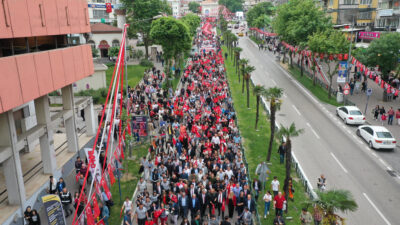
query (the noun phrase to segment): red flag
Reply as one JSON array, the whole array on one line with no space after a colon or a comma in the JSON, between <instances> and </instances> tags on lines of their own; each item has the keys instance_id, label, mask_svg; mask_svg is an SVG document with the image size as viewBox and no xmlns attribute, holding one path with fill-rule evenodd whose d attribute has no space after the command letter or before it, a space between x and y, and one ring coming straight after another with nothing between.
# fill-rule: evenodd
<instances>
[{"instance_id":1,"label":"red flag","mask_svg":"<svg viewBox=\"0 0 400 225\"><path fill-rule=\"evenodd\" d=\"M348 58L348 54L344 54L344 60L347 60Z\"/></svg>"},{"instance_id":2,"label":"red flag","mask_svg":"<svg viewBox=\"0 0 400 225\"><path fill-rule=\"evenodd\" d=\"M115 182L115 178L113 172L113 168L112 170L111 165L108 166L108 171L110 178L111 185L113 185Z\"/></svg>"},{"instance_id":3,"label":"red flag","mask_svg":"<svg viewBox=\"0 0 400 225\"><path fill-rule=\"evenodd\" d=\"M333 60L334 58L332 54L329 55L329 60Z\"/></svg>"},{"instance_id":4,"label":"red flag","mask_svg":"<svg viewBox=\"0 0 400 225\"><path fill-rule=\"evenodd\" d=\"M94 219L90 205L87 205L86 210L86 217L87 223L85 224L90 225L95 225L95 223Z\"/></svg>"},{"instance_id":5,"label":"red flag","mask_svg":"<svg viewBox=\"0 0 400 225\"><path fill-rule=\"evenodd\" d=\"M120 152L121 155L121 158L124 159L124 150L122 149L120 149L121 154Z\"/></svg>"},{"instance_id":6,"label":"red flag","mask_svg":"<svg viewBox=\"0 0 400 225\"><path fill-rule=\"evenodd\" d=\"M342 54L338 54L337 56L339 61L341 61L343 57Z\"/></svg>"},{"instance_id":7,"label":"red flag","mask_svg":"<svg viewBox=\"0 0 400 225\"><path fill-rule=\"evenodd\" d=\"M112 11L112 7L111 3L105 3L106 7L106 11L107 13L111 13Z\"/></svg>"},{"instance_id":8,"label":"red flag","mask_svg":"<svg viewBox=\"0 0 400 225\"><path fill-rule=\"evenodd\" d=\"M375 82L376 83L378 84L379 82L379 77L377 76L376 75Z\"/></svg>"},{"instance_id":9,"label":"red flag","mask_svg":"<svg viewBox=\"0 0 400 225\"><path fill-rule=\"evenodd\" d=\"M93 206L94 217L96 218L100 216L100 208L99 210L97 199L95 193L93 193L91 200L92 200Z\"/></svg>"},{"instance_id":10,"label":"red flag","mask_svg":"<svg viewBox=\"0 0 400 225\"><path fill-rule=\"evenodd\" d=\"M396 96L398 96L399 90L396 89L395 93L393 94Z\"/></svg>"},{"instance_id":11,"label":"red flag","mask_svg":"<svg viewBox=\"0 0 400 225\"><path fill-rule=\"evenodd\" d=\"M352 59L352 64L355 64L356 60L353 56Z\"/></svg>"},{"instance_id":12,"label":"red flag","mask_svg":"<svg viewBox=\"0 0 400 225\"><path fill-rule=\"evenodd\" d=\"M106 193L107 197L107 198L111 199L111 194L107 183L104 178L104 176L101 180L101 184L103 188L105 193Z\"/></svg>"},{"instance_id":13,"label":"red flag","mask_svg":"<svg viewBox=\"0 0 400 225\"><path fill-rule=\"evenodd\" d=\"M387 93L389 94L393 91L391 91L391 88L390 85L387 89Z\"/></svg>"},{"instance_id":14,"label":"red flag","mask_svg":"<svg viewBox=\"0 0 400 225\"><path fill-rule=\"evenodd\" d=\"M382 79L381 84L381 88L384 88L385 83Z\"/></svg>"},{"instance_id":15,"label":"red flag","mask_svg":"<svg viewBox=\"0 0 400 225\"><path fill-rule=\"evenodd\" d=\"M97 195L99 195L102 200L102 195L101 191L100 186L96 181L94 185L96 190Z\"/></svg>"}]
</instances>

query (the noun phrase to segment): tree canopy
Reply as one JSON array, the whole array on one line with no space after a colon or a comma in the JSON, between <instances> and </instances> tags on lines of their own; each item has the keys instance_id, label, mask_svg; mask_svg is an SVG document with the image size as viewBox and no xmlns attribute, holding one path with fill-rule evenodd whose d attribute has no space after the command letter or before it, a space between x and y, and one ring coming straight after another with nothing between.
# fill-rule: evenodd
<instances>
[{"instance_id":1,"label":"tree canopy","mask_svg":"<svg viewBox=\"0 0 400 225\"><path fill-rule=\"evenodd\" d=\"M194 13L200 13L200 4L197 2L189 2L188 7L189 5L189 10L193 12Z\"/></svg>"},{"instance_id":2,"label":"tree canopy","mask_svg":"<svg viewBox=\"0 0 400 225\"><path fill-rule=\"evenodd\" d=\"M244 0L219 0L218 4L223 5L226 7L233 13L234 13L238 11L243 11L243 6Z\"/></svg>"},{"instance_id":3,"label":"tree canopy","mask_svg":"<svg viewBox=\"0 0 400 225\"><path fill-rule=\"evenodd\" d=\"M163 49L165 58L167 59L171 59L174 57L191 49L191 44L192 40L189 31L189 29L185 23L172 17L163 17L156 20L152 22L151 28L150 35L154 42L161 45Z\"/></svg>"},{"instance_id":4,"label":"tree canopy","mask_svg":"<svg viewBox=\"0 0 400 225\"><path fill-rule=\"evenodd\" d=\"M297 45L304 46L308 40L308 37L314 33L319 31L323 31L326 29L331 27L331 19L325 15L325 12L316 4L314 0L292 0L287 3L279 6L277 11L277 15L273 21L273 27L275 32L279 34L282 39L283 40L291 44Z\"/></svg>"},{"instance_id":5,"label":"tree canopy","mask_svg":"<svg viewBox=\"0 0 400 225\"><path fill-rule=\"evenodd\" d=\"M310 50L315 53L334 54L341 54L346 53L349 49L349 42L343 34L342 32L332 29L328 29L324 31L319 31L310 36L309 36L307 44L309 49Z\"/></svg>"},{"instance_id":6,"label":"tree canopy","mask_svg":"<svg viewBox=\"0 0 400 225\"><path fill-rule=\"evenodd\" d=\"M153 18L163 13L171 14L171 8L165 0L122 0L123 6L126 11L126 15L127 23L131 24L128 29L128 37L135 37L137 33L141 33L142 35L146 51L146 56L148 56L148 46L151 45L150 33L151 25Z\"/></svg>"},{"instance_id":7,"label":"tree canopy","mask_svg":"<svg viewBox=\"0 0 400 225\"><path fill-rule=\"evenodd\" d=\"M200 25L201 20L200 17L195 14L191 13L187 14L183 17L181 19L188 27L191 35L192 37L196 35L197 29Z\"/></svg>"},{"instance_id":8,"label":"tree canopy","mask_svg":"<svg viewBox=\"0 0 400 225\"><path fill-rule=\"evenodd\" d=\"M249 10L246 15L246 19L249 26L250 27L264 28L265 27L270 24L271 20L270 21L270 16L272 16L274 11L274 7L271 2L261 2L256 5Z\"/></svg>"},{"instance_id":9,"label":"tree canopy","mask_svg":"<svg viewBox=\"0 0 400 225\"><path fill-rule=\"evenodd\" d=\"M400 56L400 34L395 32L394 33L390 33L382 35L381 37L372 41L370 45L367 49L363 50L358 50L355 55L358 60L363 63L367 66L374 67L378 65L382 73L383 79L387 79L389 73L393 70L395 70L398 65L398 61Z\"/></svg>"}]
</instances>

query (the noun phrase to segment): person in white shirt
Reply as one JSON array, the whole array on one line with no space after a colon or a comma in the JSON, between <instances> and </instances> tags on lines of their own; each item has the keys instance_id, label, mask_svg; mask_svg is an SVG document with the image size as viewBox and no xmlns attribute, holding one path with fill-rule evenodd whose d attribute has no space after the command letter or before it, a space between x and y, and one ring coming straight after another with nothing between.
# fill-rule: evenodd
<instances>
[{"instance_id":1,"label":"person in white shirt","mask_svg":"<svg viewBox=\"0 0 400 225\"><path fill-rule=\"evenodd\" d=\"M271 188L274 194L275 197L278 193L280 188L280 184L279 181L278 181L276 176L274 176L274 178L271 182Z\"/></svg>"},{"instance_id":2,"label":"person in white shirt","mask_svg":"<svg viewBox=\"0 0 400 225\"><path fill-rule=\"evenodd\" d=\"M228 177L228 179L232 179L231 178L233 174L233 172L229 166L225 172L225 175L229 176Z\"/></svg>"},{"instance_id":3,"label":"person in white shirt","mask_svg":"<svg viewBox=\"0 0 400 225\"><path fill-rule=\"evenodd\" d=\"M219 145L220 144L220 140L218 136L217 135L216 133L212 138L211 142L214 144L215 144Z\"/></svg>"},{"instance_id":4,"label":"person in white shirt","mask_svg":"<svg viewBox=\"0 0 400 225\"><path fill-rule=\"evenodd\" d=\"M266 216L269 215L270 204L272 200L272 196L270 192L271 191L267 191L264 196L263 199L265 203L264 216L264 218L268 217Z\"/></svg>"},{"instance_id":5,"label":"person in white shirt","mask_svg":"<svg viewBox=\"0 0 400 225\"><path fill-rule=\"evenodd\" d=\"M130 201L129 197L126 197L126 198L123 204L122 209L123 209L125 214L129 211L133 210L132 209L132 201Z\"/></svg>"}]
</instances>

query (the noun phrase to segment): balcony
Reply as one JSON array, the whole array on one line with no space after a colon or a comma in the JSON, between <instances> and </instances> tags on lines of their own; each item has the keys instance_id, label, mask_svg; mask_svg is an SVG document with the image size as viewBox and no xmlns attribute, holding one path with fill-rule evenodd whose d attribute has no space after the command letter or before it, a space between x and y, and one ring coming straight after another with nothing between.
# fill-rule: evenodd
<instances>
[{"instance_id":1,"label":"balcony","mask_svg":"<svg viewBox=\"0 0 400 225\"><path fill-rule=\"evenodd\" d=\"M0 74L0 107L0 113L2 113L58 89L82 79L94 73L94 68L92 58L90 45L81 45L79 46L71 47L41 52L24 54L0 58L0 67L2 71Z\"/></svg>"}]
</instances>

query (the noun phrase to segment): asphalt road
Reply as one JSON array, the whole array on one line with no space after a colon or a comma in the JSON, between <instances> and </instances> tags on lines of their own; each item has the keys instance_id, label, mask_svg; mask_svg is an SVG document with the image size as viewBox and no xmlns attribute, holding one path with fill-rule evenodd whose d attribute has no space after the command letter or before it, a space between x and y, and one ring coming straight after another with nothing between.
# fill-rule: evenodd
<instances>
[{"instance_id":1,"label":"asphalt road","mask_svg":"<svg viewBox=\"0 0 400 225\"><path fill-rule=\"evenodd\" d=\"M303 168L313 187L316 188L317 179L322 172L327 178L327 189L346 189L351 191L360 207L356 212L344 215L347 219L347 224L358 225L399 224L400 216L398 208L400 204L400 178L391 176L386 170L393 168L355 135L355 129L345 125L334 115L334 108L321 103L287 73L279 64L272 53L258 50L257 46L247 37L240 37L239 46L243 48L242 57L250 59L250 64L256 67L256 71L252 75L255 84L260 84L267 87L278 86L284 89L283 104L277 116L278 122L287 127L294 121L297 128L303 128L305 132L293 140L293 151Z\"/></svg>"}]
</instances>

